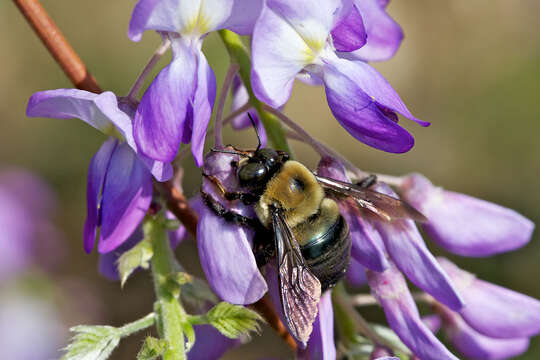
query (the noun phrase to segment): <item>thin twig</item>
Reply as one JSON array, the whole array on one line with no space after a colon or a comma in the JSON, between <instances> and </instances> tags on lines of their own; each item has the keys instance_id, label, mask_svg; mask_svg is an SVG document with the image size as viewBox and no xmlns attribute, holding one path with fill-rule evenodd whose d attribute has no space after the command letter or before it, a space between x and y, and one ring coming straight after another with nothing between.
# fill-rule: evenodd
<instances>
[{"instance_id":1,"label":"thin twig","mask_svg":"<svg viewBox=\"0 0 540 360\"><path fill-rule=\"evenodd\" d=\"M173 181L169 180L169 181L161 183L155 181L155 185L160 193L165 199L168 209L180 220L187 230L195 239L196 233L198 219L198 215L191 207L188 200L180 190L174 185Z\"/></svg>"},{"instance_id":2,"label":"thin twig","mask_svg":"<svg viewBox=\"0 0 540 360\"><path fill-rule=\"evenodd\" d=\"M39 37L73 84L79 89L101 94L102 90L72 47L69 44L63 35L49 16L38 0L14 0L14 2L30 24Z\"/></svg>"},{"instance_id":3,"label":"thin twig","mask_svg":"<svg viewBox=\"0 0 540 360\"><path fill-rule=\"evenodd\" d=\"M295 341L286 328L277 314L267 294L261 299L250 306L265 318L268 323L289 346L293 351L297 351L297 345Z\"/></svg>"},{"instance_id":4,"label":"thin twig","mask_svg":"<svg viewBox=\"0 0 540 360\"><path fill-rule=\"evenodd\" d=\"M128 93L127 97L131 102L135 103L137 100L137 96L144 83L145 80L148 76L161 57L165 54L170 47L171 43L170 39L164 38L162 43L156 50L146 65L141 72Z\"/></svg>"},{"instance_id":5,"label":"thin twig","mask_svg":"<svg viewBox=\"0 0 540 360\"><path fill-rule=\"evenodd\" d=\"M216 116L214 126L214 146L218 148L222 148L223 146L222 133L223 121L223 114L225 103L229 89L231 86L235 76L238 71L239 67L237 63L231 63L228 70L222 86L217 108L216 112Z\"/></svg>"}]
</instances>

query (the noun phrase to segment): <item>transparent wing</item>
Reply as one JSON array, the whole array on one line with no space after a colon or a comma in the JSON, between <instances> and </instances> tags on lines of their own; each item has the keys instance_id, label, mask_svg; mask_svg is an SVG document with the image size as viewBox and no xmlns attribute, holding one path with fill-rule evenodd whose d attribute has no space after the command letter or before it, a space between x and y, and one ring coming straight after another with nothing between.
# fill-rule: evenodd
<instances>
[{"instance_id":1,"label":"transparent wing","mask_svg":"<svg viewBox=\"0 0 540 360\"><path fill-rule=\"evenodd\" d=\"M388 221L395 219L401 219L406 218L421 222L427 222L427 218L422 214L407 203L384 194L377 192L349 183L316 175L317 179L322 186L332 191L349 196L353 197L361 207L365 208L384 219Z\"/></svg>"},{"instance_id":2,"label":"transparent wing","mask_svg":"<svg viewBox=\"0 0 540 360\"><path fill-rule=\"evenodd\" d=\"M284 314L289 329L294 337L299 341L306 343L312 331L314 322L318 311L318 305L321 295L321 285L318 279L311 273L302 256L298 245L291 230L287 224L281 212L276 210L272 214L273 228L275 236L276 251L278 262L278 275L281 301Z\"/></svg>"}]
</instances>

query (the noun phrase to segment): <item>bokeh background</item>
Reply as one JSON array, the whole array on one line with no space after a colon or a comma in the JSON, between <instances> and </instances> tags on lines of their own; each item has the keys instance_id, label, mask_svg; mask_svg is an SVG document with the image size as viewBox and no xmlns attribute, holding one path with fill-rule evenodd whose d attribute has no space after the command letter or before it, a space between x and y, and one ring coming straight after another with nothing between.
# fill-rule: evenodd
<instances>
[{"instance_id":1,"label":"bokeh background","mask_svg":"<svg viewBox=\"0 0 540 360\"><path fill-rule=\"evenodd\" d=\"M285 112L316 136L365 170L398 175L414 171L423 173L439 185L513 208L540 224L540 140L540 35L537 16L540 12L538 0L454 0L448 1L394 0L387 9L403 27L406 37L399 52L391 61L375 65L388 79L417 117L433 122L429 128L422 128L404 118L403 123L416 137L416 146L408 154L394 155L371 149L350 137L334 120L326 104L323 89L297 83ZM138 272L123 288L97 274L97 253L85 254L82 247L82 231L85 214L86 173L89 160L105 138L79 120L30 119L25 116L26 99L35 91L72 86L10 0L2 0L0 7L0 169L24 168L42 177L56 195L57 208L50 216L59 232L55 240L61 245L40 249L38 257L53 259L51 266L32 265L8 283L0 285L0 307L7 309L17 303L21 315L10 321L27 323L30 329L38 329L37 311L54 319L45 318L54 328L50 342L62 347L67 343L66 327L82 323L120 325L142 316L151 310L153 295L149 274ZM160 41L157 35L146 33L141 43L133 43L125 36L134 0L117 0L42 0L43 4L104 89L125 94ZM455 259L457 263L482 278L539 298L540 236L537 231L530 244L519 250L487 259ZM262 338L257 337L248 345L227 354L227 359L269 357L291 358L291 354L270 330L265 330ZM211 34L205 43L205 51L220 84L228 63L227 56L217 36ZM181 245L176 254L191 272L200 271L193 241ZM113 355L113 359L133 359L145 333L122 342ZM190 161L186 161L185 191L189 196L198 192L200 173ZM252 131L236 132L226 129L225 142L252 146L256 140ZM294 144L297 158L311 166L317 162L316 155L303 145ZM540 339L533 339L530 350L518 359L540 359ZM368 308L372 319L380 316L380 309ZM435 245L428 244L435 253L442 253ZM26 310L23 304L32 304L34 311ZM158 68L165 65L169 59L162 59Z\"/></svg>"}]
</instances>

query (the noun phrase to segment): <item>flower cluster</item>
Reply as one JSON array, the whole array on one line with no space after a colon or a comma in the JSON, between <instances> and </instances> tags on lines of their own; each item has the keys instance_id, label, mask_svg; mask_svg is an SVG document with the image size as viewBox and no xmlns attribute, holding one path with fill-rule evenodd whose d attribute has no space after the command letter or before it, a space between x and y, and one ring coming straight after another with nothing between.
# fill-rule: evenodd
<instances>
[{"instance_id":1,"label":"flower cluster","mask_svg":"<svg viewBox=\"0 0 540 360\"><path fill-rule=\"evenodd\" d=\"M219 190L216 181L229 193L245 192L236 173L242 154L215 144L218 149L203 158L205 142L217 92L216 78L201 48L206 35L216 31L250 36L252 54L237 76L235 66L224 82L216 115L215 130L220 137L223 107L230 85L232 89L231 119L233 128L244 129L252 123L243 110L256 109L253 120L263 147L272 137L264 118L265 111L279 115L300 140L304 140L322 155L316 174L348 183L361 179L361 171L342 160L279 112L291 95L295 78L311 85L324 85L328 106L339 124L356 139L374 148L393 153L405 153L415 144L412 135L397 123L399 114L425 127L430 124L413 116L392 86L367 62L388 60L394 55L404 38L400 26L386 13L387 0L195 0L139 0L134 7L128 31L129 39L138 42L146 31L157 31L163 42L162 49L172 48L172 60L155 78L138 101L136 95L148 72L146 68L126 98L108 91L98 94L70 88L38 92L30 98L26 114L31 117L79 118L108 137L90 161L87 188L87 215L84 230L84 249L91 253L97 240L101 272L111 278L119 277L115 265L120 254L142 241L140 226L153 201L153 181L169 181L173 175L172 162L177 159L180 144L190 144L194 161L203 171L202 187L204 204L197 198L197 242L201 263L211 288L221 299L234 304L253 304L268 292L282 318L276 266L271 262L260 269L253 250L257 232L245 222L258 222L254 207ZM368 284L375 299L383 308L390 326L415 357L425 360L457 359L433 334L439 322L456 349L471 358L507 358L527 349L529 338L539 333L540 303L534 299L481 281L430 252L413 220L401 219L388 222L375 218L352 198L335 197L340 211L349 228L351 244L351 263L346 275L351 284ZM509 209L467 196L438 188L422 175L412 174L388 184L378 181L371 190L406 201L428 218L421 228L443 249L461 256L483 257L517 249L529 242L534 226L531 221ZM335 359L333 300L329 291L321 296L308 347L299 344L299 358ZM424 292L437 315L423 320L407 285L407 279ZM216 356L239 342L224 338L211 328L216 340L215 355L204 350L204 340L198 342L190 356ZM374 340L371 358L395 355ZM186 235L184 227L172 234L172 248ZM208 325L195 324L200 338Z\"/></svg>"}]
</instances>

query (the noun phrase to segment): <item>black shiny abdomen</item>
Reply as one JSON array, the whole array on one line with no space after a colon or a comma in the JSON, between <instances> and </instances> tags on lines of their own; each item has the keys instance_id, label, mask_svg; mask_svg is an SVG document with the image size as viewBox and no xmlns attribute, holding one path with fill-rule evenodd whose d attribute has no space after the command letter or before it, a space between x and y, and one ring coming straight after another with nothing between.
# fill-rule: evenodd
<instances>
[{"instance_id":1,"label":"black shiny abdomen","mask_svg":"<svg viewBox=\"0 0 540 360\"><path fill-rule=\"evenodd\" d=\"M312 273L318 278L321 283L322 291L334 286L344 275L348 266L350 261L351 242L347 224L343 217L340 215L337 221L320 237L313 239L301 248L302 255L306 261Z\"/></svg>"}]
</instances>

